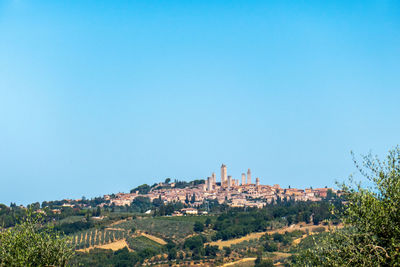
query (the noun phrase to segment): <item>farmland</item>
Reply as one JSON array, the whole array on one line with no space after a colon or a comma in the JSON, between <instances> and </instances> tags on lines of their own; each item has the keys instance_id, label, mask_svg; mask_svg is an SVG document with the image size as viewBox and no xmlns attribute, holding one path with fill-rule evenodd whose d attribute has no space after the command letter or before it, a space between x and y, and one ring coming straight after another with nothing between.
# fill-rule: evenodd
<instances>
[{"instance_id":1,"label":"farmland","mask_svg":"<svg viewBox=\"0 0 400 267\"><path fill-rule=\"evenodd\" d=\"M162 216L158 218L138 218L134 220L129 220L113 226L114 227L128 230L134 227L138 230L161 238L170 239L178 241L182 241L186 237L191 234L193 234L193 230L194 222L189 221L177 220L172 220L169 218L164 219Z\"/></svg>"}]
</instances>

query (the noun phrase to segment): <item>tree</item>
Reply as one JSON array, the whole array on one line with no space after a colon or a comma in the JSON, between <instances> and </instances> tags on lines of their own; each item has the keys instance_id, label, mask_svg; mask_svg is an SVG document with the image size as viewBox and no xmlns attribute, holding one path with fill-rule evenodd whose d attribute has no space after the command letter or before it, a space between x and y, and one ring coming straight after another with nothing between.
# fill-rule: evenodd
<instances>
[{"instance_id":1,"label":"tree","mask_svg":"<svg viewBox=\"0 0 400 267\"><path fill-rule=\"evenodd\" d=\"M349 185L343 184L342 189L347 198L347 203L342 214L342 219L346 226L341 230L332 231L327 235L314 247L302 253L298 260L301 266L371 266L400 266L400 149L398 145L397 147L389 151L387 158L383 161L371 155L364 156L361 164L354 160L356 166L362 175L370 181L373 186L369 188L363 188L360 183L354 183L351 177Z\"/></svg>"},{"instance_id":2,"label":"tree","mask_svg":"<svg viewBox=\"0 0 400 267\"><path fill-rule=\"evenodd\" d=\"M101 216L101 210L100 206L97 206L96 213L95 215L98 217Z\"/></svg>"},{"instance_id":3,"label":"tree","mask_svg":"<svg viewBox=\"0 0 400 267\"><path fill-rule=\"evenodd\" d=\"M151 206L152 206L149 198L148 197L138 196L132 201L131 206L134 211L144 212L151 208Z\"/></svg>"},{"instance_id":4,"label":"tree","mask_svg":"<svg viewBox=\"0 0 400 267\"><path fill-rule=\"evenodd\" d=\"M205 255L209 257L214 258L217 254L217 253L219 250L218 246L210 246L208 243L205 247Z\"/></svg>"},{"instance_id":5,"label":"tree","mask_svg":"<svg viewBox=\"0 0 400 267\"><path fill-rule=\"evenodd\" d=\"M196 232L200 232L204 231L204 224L198 221L196 221L194 225L194 231Z\"/></svg>"},{"instance_id":6,"label":"tree","mask_svg":"<svg viewBox=\"0 0 400 267\"><path fill-rule=\"evenodd\" d=\"M165 181L166 184L169 184L171 180L170 178L166 178Z\"/></svg>"},{"instance_id":7,"label":"tree","mask_svg":"<svg viewBox=\"0 0 400 267\"><path fill-rule=\"evenodd\" d=\"M205 226L208 227L209 227L209 226L211 223L211 219L209 218L207 218L205 222Z\"/></svg>"},{"instance_id":8,"label":"tree","mask_svg":"<svg viewBox=\"0 0 400 267\"><path fill-rule=\"evenodd\" d=\"M173 249L169 250L168 256L168 260L172 260L177 258L177 250L175 248L171 248Z\"/></svg>"},{"instance_id":9,"label":"tree","mask_svg":"<svg viewBox=\"0 0 400 267\"><path fill-rule=\"evenodd\" d=\"M258 258L257 257L254 267L273 267L274 265L273 261L270 259L263 260Z\"/></svg>"},{"instance_id":10,"label":"tree","mask_svg":"<svg viewBox=\"0 0 400 267\"><path fill-rule=\"evenodd\" d=\"M223 250L225 251L225 257L229 257L232 251L230 247L225 246L224 248L223 246Z\"/></svg>"},{"instance_id":11,"label":"tree","mask_svg":"<svg viewBox=\"0 0 400 267\"><path fill-rule=\"evenodd\" d=\"M69 245L66 239L61 237L50 228L42 226L42 222L35 213L36 218L29 212L27 218L20 223L18 223L15 227L0 231L0 266L66 266L69 260L73 255L72 246Z\"/></svg>"},{"instance_id":12,"label":"tree","mask_svg":"<svg viewBox=\"0 0 400 267\"><path fill-rule=\"evenodd\" d=\"M150 191L151 187L149 185L145 184L141 185L131 190L130 189L130 193L135 193L137 190L139 193L140 194L146 194Z\"/></svg>"}]
</instances>

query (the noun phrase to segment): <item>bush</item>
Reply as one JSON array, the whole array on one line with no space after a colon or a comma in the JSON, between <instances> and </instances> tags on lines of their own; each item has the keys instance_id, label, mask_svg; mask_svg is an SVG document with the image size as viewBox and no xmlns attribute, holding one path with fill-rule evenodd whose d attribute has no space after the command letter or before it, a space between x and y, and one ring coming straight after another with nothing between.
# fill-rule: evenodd
<instances>
[{"instance_id":1,"label":"bush","mask_svg":"<svg viewBox=\"0 0 400 267\"><path fill-rule=\"evenodd\" d=\"M200 232L204 231L204 224L198 221L196 221L194 225L194 231L196 232Z\"/></svg>"},{"instance_id":2,"label":"bush","mask_svg":"<svg viewBox=\"0 0 400 267\"><path fill-rule=\"evenodd\" d=\"M325 228L321 226L322 227L317 227L313 229L312 228L312 232L320 233L325 231Z\"/></svg>"},{"instance_id":3,"label":"bush","mask_svg":"<svg viewBox=\"0 0 400 267\"><path fill-rule=\"evenodd\" d=\"M267 252L274 252L278 250L277 244L275 242L268 240L264 245L264 247Z\"/></svg>"}]
</instances>

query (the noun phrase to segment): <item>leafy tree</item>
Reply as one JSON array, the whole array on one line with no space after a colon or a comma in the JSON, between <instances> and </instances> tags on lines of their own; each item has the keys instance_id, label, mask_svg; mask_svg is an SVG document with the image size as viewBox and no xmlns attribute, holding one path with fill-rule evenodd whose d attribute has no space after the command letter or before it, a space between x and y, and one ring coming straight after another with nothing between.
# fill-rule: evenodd
<instances>
[{"instance_id":1,"label":"leafy tree","mask_svg":"<svg viewBox=\"0 0 400 267\"><path fill-rule=\"evenodd\" d=\"M225 246L224 248L223 246L223 250L225 251L225 257L229 257L232 251L230 247Z\"/></svg>"},{"instance_id":2,"label":"leafy tree","mask_svg":"<svg viewBox=\"0 0 400 267\"><path fill-rule=\"evenodd\" d=\"M265 244L264 245L265 250L268 252L274 252L278 250L278 247L276 243L270 240L267 240Z\"/></svg>"},{"instance_id":3,"label":"leafy tree","mask_svg":"<svg viewBox=\"0 0 400 267\"><path fill-rule=\"evenodd\" d=\"M214 258L217 254L217 253L219 250L218 246L214 246L206 245L205 248L205 255L209 257Z\"/></svg>"},{"instance_id":4,"label":"leafy tree","mask_svg":"<svg viewBox=\"0 0 400 267\"><path fill-rule=\"evenodd\" d=\"M168 260L172 260L177 258L177 252L176 248L171 248L173 249L169 250L168 256Z\"/></svg>"},{"instance_id":5,"label":"leafy tree","mask_svg":"<svg viewBox=\"0 0 400 267\"><path fill-rule=\"evenodd\" d=\"M193 236L186 239L184 243L184 248L190 248L188 249L193 250L196 248L203 248L203 245L205 241L206 243L206 239L204 236L200 235L195 235L197 236Z\"/></svg>"},{"instance_id":6,"label":"leafy tree","mask_svg":"<svg viewBox=\"0 0 400 267\"><path fill-rule=\"evenodd\" d=\"M96 216L98 217L101 216L101 210L100 206L97 206L96 212L95 215Z\"/></svg>"},{"instance_id":7,"label":"leafy tree","mask_svg":"<svg viewBox=\"0 0 400 267\"><path fill-rule=\"evenodd\" d=\"M66 266L69 260L73 255L72 247L68 244L67 240L61 237L50 228L42 227L41 219L30 214L20 223L18 223L15 227L0 231L0 266Z\"/></svg>"},{"instance_id":8,"label":"leafy tree","mask_svg":"<svg viewBox=\"0 0 400 267\"><path fill-rule=\"evenodd\" d=\"M151 187L149 185L145 184L141 185L131 190L130 189L130 193L133 193L137 191L140 193L138 194L146 194L150 191Z\"/></svg>"},{"instance_id":9,"label":"leafy tree","mask_svg":"<svg viewBox=\"0 0 400 267\"><path fill-rule=\"evenodd\" d=\"M373 186L369 188L362 187L360 183L354 184L350 178L350 185L343 184L342 189L348 199L342 218L346 227L341 230L334 231L322 238L320 242L312 248L305 251L298 259L298 264L302 266L394 266L400 266L400 149L398 145L395 149L390 150L386 159L382 161L371 155L364 156L361 165L355 159L354 161L361 174L369 180Z\"/></svg>"},{"instance_id":10,"label":"leafy tree","mask_svg":"<svg viewBox=\"0 0 400 267\"><path fill-rule=\"evenodd\" d=\"M274 233L272 236L274 241L281 242L283 241L283 235L278 233Z\"/></svg>"},{"instance_id":11,"label":"leafy tree","mask_svg":"<svg viewBox=\"0 0 400 267\"><path fill-rule=\"evenodd\" d=\"M196 232L200 232L204 231L204 224L198 221L196 221L194 225L194 231Z\"/></svg>"},{"instance_id":12,"label":"leafy tree","mask_svg":"<svg viewBox=\"0 0 400 267\"><path fill-rule=\"evenodd\" d=\"M274 265L273 261L270 259L262 260L261 258L257 258L255 263L254 267L273 267Z\"/></svg>"},{"instance_id":13,"label":"leafy tree","mask_svg":"<svg viewBox=\"0 0 400 267\"><path fill-rule=\"evenodd\" d=\"M165 181L166 184L169 184L171 180L170 178L166 178Z\"/></svg>"},{"instance_id":14,"label":"leafy tree","mask_svg":"<svg viewBox=\"0 0 400 267\"><path fill-rule=\"evenodd\" d=\"M138 196L133 200L131 204L131 208L135 211L142 212L144 212L150 209L151 209L152 205L150 200L148 197Z\"/></svg>"}]
</instances>

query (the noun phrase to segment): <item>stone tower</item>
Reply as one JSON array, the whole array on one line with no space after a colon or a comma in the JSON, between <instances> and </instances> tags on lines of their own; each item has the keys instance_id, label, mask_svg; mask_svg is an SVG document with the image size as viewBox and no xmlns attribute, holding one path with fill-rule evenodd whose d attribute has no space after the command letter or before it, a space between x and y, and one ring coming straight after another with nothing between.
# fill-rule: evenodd
<instances>
[{"instance_id":1,"label":"stone tower","mask_svg":"<svg viewBox=\"0 0 400 267\"><path fill-rule=\"evenodd\" d=\"M248 169L247 174L247 184L251 184L251 173L250 169Z\"/></svg>"},{"instance_id":2,"label":"stone tower","mask_svg":"<svg viewBox=\"0 0 400 267\"><path fill-rule=\"evenodd\" d=\"M242 183L241 181L242 185L244 185L246 184L246 177L245 173L242 173Z\"/></svg>"},{"instance_id":3,"label":"stone tower","mask_svg":"<svg viewBox=\"0 0 400 267\"><path fill-rule=\"evenodd\" d=\"M213 178L209 177L207 179L207 191L212 191L212 179Z\"/></svg>"},{"instance_id":4,"label":"stone tower","mask_svg":"<svg viewBox=\"0 0 400 267\"><path fill-rule=\"evenodd\" d=\"M259 186L260 185L260 181L258 177L256 179L256 186Z\"/></svg>"},{"instance_id":5,"label":"stone tower","mask_svg":"<svg viewBox=\"0 0 400 267\"><path fill-rule=\"evenodd\" d=\"M227 184L227 169L226 165L222 164L221 169L221 186L226 186Z\"/></svg>"},{"instance_id":6,"label":"stone tower","mask_svg":"<svg viewBox=\"0 0 400 267\"><path fill-rule=\"evenodd\" d=\"M228 176L227 181L227 185L229 191L232 185L232 176Z\"/></svg>"},{"instance_id":7,"label":"stone tower","mask_svg":"<svg viewBox=\"0 0 400 267\"><path fill-rule=\"evenodd\" d=\"M216 183L216 176L214 172L212 174L212 184L215 185Z\"/></svg>"}]
</instances>

